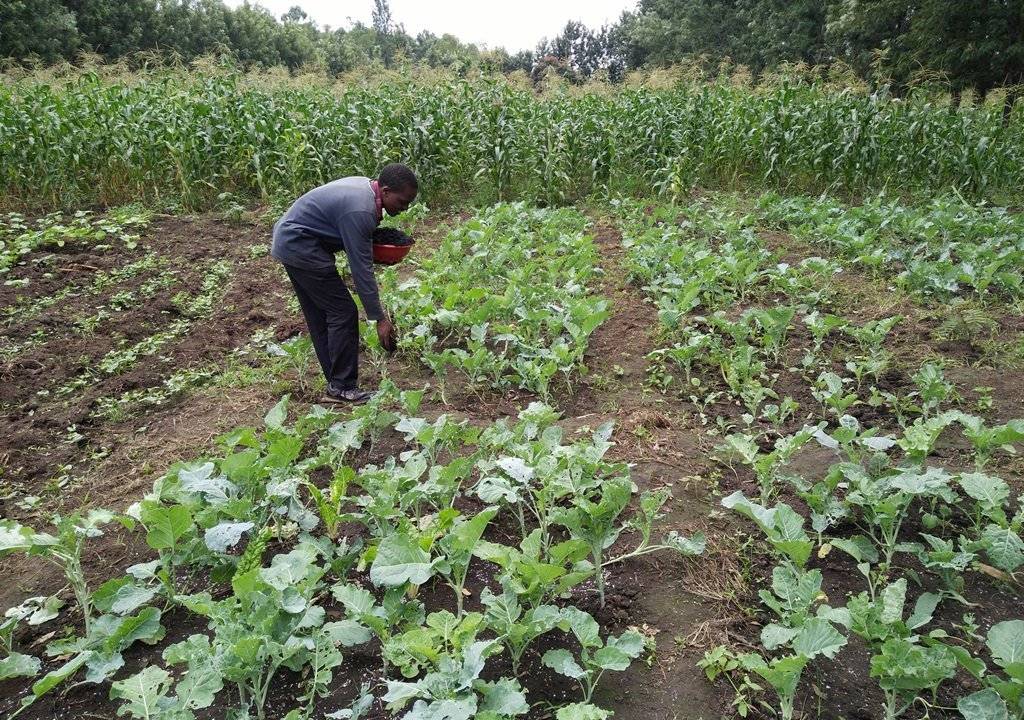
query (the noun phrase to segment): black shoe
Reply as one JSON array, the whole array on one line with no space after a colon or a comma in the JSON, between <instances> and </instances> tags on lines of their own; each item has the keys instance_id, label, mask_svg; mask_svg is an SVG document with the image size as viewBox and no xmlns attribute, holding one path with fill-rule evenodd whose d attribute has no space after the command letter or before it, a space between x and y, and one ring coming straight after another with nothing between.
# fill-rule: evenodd
<instances>
[{"instance_id":1,"label":"black shoe","mask_svg":"<svg viewBox=\"0 0 1024 720\"><path fill-rule=\"evenodd\" d=\"M361 390L357 388L353 388L340 391L329 389L321 399L321 402L333 404L360 404L366 402L374 396L372 392Z\"/></svg>"}]
</instances>

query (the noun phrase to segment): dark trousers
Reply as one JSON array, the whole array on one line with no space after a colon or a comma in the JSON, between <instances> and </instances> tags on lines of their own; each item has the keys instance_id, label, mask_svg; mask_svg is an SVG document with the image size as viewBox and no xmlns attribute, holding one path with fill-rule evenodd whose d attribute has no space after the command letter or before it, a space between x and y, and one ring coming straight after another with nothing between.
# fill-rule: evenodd
<instances>
[{"instance_id":1,"label":"dark trousers","mask_svg":"<svg viewBox=\"0 0 1024 720\"><path fill-rule=\"evenodd\" d=\"M294 288L304 315L316 354L327 381L329 390L340 391L358 387L358 353L359 335L357 306L336 269L308 270L284 265Z\"/></svg>"}]
</instances>

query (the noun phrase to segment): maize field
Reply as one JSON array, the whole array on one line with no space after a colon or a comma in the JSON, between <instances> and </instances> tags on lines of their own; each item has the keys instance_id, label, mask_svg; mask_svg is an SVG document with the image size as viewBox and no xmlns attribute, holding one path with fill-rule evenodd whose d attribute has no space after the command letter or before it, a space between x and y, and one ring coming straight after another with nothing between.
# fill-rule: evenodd
<instances>
[{"instance_id":1,"label":"maize field","mask_svg":"<svg viewBox=\"0 0 1024 720\"><path fill-rule=\"evenodd\" d=\"M403 158L424 182L426 202L469 200L480 203L519 199L548 205L623 194L676 193L693 185L732 188L761 187L799 192L958 192L971 199L1019 199L1024 180L1024 123L1019 112L1005 126L998 108L984 107L952 113L925 102L826 92L809 85L785 85L757 92L720 85L660 90L628 89L605 96L557 94L540 98L502 81L395 82L340 90L266 87L233 75L199 76L166 72L141 81L105 80L89 73L59 84L20 80L0 88L0 188L7 204L39 207L105 205L173 197L186 209L208 208L224 192L270 197L295 195L338 176L374 173L383 158Z\"/></svg>"}]
</instances>

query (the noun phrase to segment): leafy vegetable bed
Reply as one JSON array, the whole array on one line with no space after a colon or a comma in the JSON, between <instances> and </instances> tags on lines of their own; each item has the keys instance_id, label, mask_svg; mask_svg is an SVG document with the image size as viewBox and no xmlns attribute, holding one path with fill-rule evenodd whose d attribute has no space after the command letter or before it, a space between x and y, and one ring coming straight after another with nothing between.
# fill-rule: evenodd
<instances>
[{"instance_id":1,"label":"leafy vegetable bed","mask_svg":"<svg viewBox=\"0 0 1024 720\"><path fill-rule=\"evenodd\" d=\"M86 683L108 681L123 665L122 653L136 642L158 643L165 634L159 618L173 608L203 617L208 630L162 648L164 665L185 671L178 677L156 663L111 685L111 698L122 701L117 713L140 718L186 718L217 703L230 717L263 716L276 675L287 670L302 674L290 718L310 717L343 660L343 648L376 642L387 690L381 701L404 718L458 717L509 718L527 714L531 705L516 676L538 658L526 651L549 632L575 641L542 653L541 664L579 683L578 700L556 710L563 720L607 715L590 701L603 673L625 670L651 640L635 629L603 637L596 619L572 604L592 578L602 605L604 568L660 549L691 556L703 552L704 536L655 538L652 529L668 491L641 494L634 509L627 509L636 490L624 465L605 461L611 426L600 427L590 438L566 443L553 409L535 402L512 425L502 421L481 430L443 415L431 422L414 416L423 392L399 391L392 385L347 421L320 407L288 424L286 397L266 416L265 429L241 428L219 439L222 454L176 466L156 481L152 492L123 515L98 510L57 519L53 533L6 521L0 527L0 552L27 552L60 566L73 590L82 620L81 635L49 644L47 671L22 701L22 708L84 671ZM95 588L88 587L80 566L83 546L113 520L138 529L158 556ZM390 427L405 434L408 449L380 464L353 469L345 458ZM55 618L60 600L38 597L11 612L5 630L8 644L19 620L36 623ZM3 676L38 675L42 660L9 645ZM209 590L185 592L182 579L202 569L210 574ZM450 588L455 610L423 602L443 586ZM494 679L485 669L503 654L511 660L511 673ZM350 710L336 717L360 716L373 701L366 689ZM505 526L506 543L486 538L490 524ZM483 562L488 570L468 581L469 566Z\"/></svg>"},{"instance_id":2,"label":"leafy vegetable bed","mask_svg":"<svg viewBox=\"0 0 1024 720\"><path fill-rule=\"evenodd\" d=\"M451 367L463 372L472 386L500 389L519 386L548 398L555 383L560 380L570 387L581 370L589 336L608 315L608 302L590 291L600 271L592 238L584 232L590 222L573 209L547 210L530 208L523 204L499 204L476 215L447 236L436 251L422 262L414 277L398 285L391 298L403 328L401 349L415 354L443 381Z\"/></svg>"},{"instance_id":3,"label":"leafy vegetable bed","mask_svg":"<svg viewBox=\"0 0 1024 720\"><path fill-rule=\"evenodd\" d=\"M785 719L794 718L806 668L830 658L843 665L843 648L854 643L867 652L869 673L882 697L874 709L891 719L907 714L958 712L967 719L1022 716L1024 683L1019 660L1024 644L1024 621L985 601L994 584L1020 592L1013 575L1024 563L1022 497L991 469L996 458L1024 440L1024 419L995 422L950 407L961 402L938 361L909 368L911 387L893 388L886 380L903 363L886 345L889 332L904 319L895 315L859 323L840 314L831 278L843 271L851 244L839 244L842 259L805 258L796 266L784 263L761 243L753 216L699 205L631 214L626 222L630 269L658 307L663 337L673 344L651 353L653 383L688 398L706 425L723 400L734 407L707 432L723 439L716 451L723 464L752 481L758 500L738 489L720 502L754 522L774 564L758 593L762 623L756 650L742 653L723 645L710 650L702 663L709 679L728 677L735 691L734 705L741 714L766 705L762 682L777 695L772 707ZM960 281L976 262L963 259L968 250L1010 258L1017 250L1013 231L993 232L993 226L1008 228L1016 221L1003 213L965 210L961 220L975 219L966 231L948 213L948 206L936 203L925 216L903 208L888 214L890 229L871 214L886 206L876 204L846 212L835 227L857 233L880 267L898 258L909 270L899 276L905 283L917 272L936 279L939 272L924 267L933 253L961 261ZM995 260L988 277L1012 297L1019 282L1014 264ZM769 212L802 218L797 200L769 200ZM833 576L862 577L865 588L825 586L823 571ZM975 231L989 239L984 246L941 239L944 235ZM922 242L913 247L891 234L920 233ZM800 464L818 446L830 461ZM956 458L940 453L941 444L957 443ZM783 379L798 392L785 396L776 391ZM840 215L834 206L811 219ZM831 236L824 236L825 251L834 249ZM914 289L928 295L939 286ZM987 285L972 285L984 295Z\"/></svg>"},{"instance_id":4,"label":"leafy vegetable bed","mask_svg":"<svg viewBox=\"0 0 1024 720\"><path fill-rule=\"evenodd\" d=\"M30 719L68 713L173 718L583 718L720 714L728 704L749 717L1020 717L1022 508L1020 371L1014 369L1014 264L1002 263L985 286L963 282L966 243L1011 256L1014 216L944 201L914 209L874 199L858 209L830 202L712 195L685 205L610 204L596 237L586 214L507 203L476 212L444 237L424 235L407 264L381 274L383 295L404 331L401 353L388 359L367 339L365 374L383 373L377 400L342 414L316 406L308 340L290 336L301 322L275 293L287 287L258 248L262 233L198 220L240 270L227 274L212 263L214 249L187 244L190 222L158 219L172 252L160 253L148 231L135 249L72 237L59 252L45 243L19 257L3 290L16 308L4 318L25 348L11 356L57 362L63 338L36 332L73 314L75 331L106 342L74 386L21 372L16 389L27 396L7 416L15 461L6 463L1 543L18 598L0 630L1 709ZM189 423L197 426L172 465L109 458L93 443L115 424L161 448ZM169 316L157 329L116 343L104 330L151 290ZM954 263L962 285L915 287L903 269L916 261L927 276L929 263ZM80 496L49 475L91 454L98 475ZM999 353L952 352L943 332L961 331L972 345L991 327ZM65 295L51 276L78 263L97 269L73 272ZM212 415L191 414L190 384L214 384L194 399ZM206 424L226 417L242 426L218 437ZM182 415L149 407L182 397ZM971 311L958 326L946 298ZM295 390L253 428L285 387ZM265 325L284 319L275 345ZM863 253L835 239L839 227ZM51 520L49 510L63 499L64 515ZM126 476L140 489L118 492Z\"/></svg>"}]
</instances>

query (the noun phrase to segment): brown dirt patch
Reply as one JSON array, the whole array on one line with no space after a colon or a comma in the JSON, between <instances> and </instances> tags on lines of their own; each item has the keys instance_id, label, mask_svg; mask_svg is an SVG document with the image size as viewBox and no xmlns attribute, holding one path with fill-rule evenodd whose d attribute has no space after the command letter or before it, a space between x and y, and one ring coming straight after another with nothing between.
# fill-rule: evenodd
<instances>
[{"instance_id":1,"label":"brown dirt patch","mask_svg":"<svg viewBox=\"0 0 1024 720\"><path fill-rule=\"evenodd\" d=\"M104 444L106 434L116 438L122 428L112 427L93 414L100 398L117 398L127 391L158 387L173 371L208 367L221 361L231 350L245 344L256 330L270 326L286 314L285 291L276 263L268 257L251 257L250 246L267 243L267 233L263 227L229 225L211 216L173 218L158 217L143 234L138 249L126 257L127 262L149 251L169 260L169 266L180 273L180 283L149 299L138 298L136 304L93 334L76 337L66 318L95 308L97 297L79 294L47 310L42 319L14 324L10 331L16 336L32 326L50 327L44 342L3 370L1 432L9 439L2 458L5 480L30 493L38 494L57 468L75 461L86 447L114 449ZM125 347L165 330L182 317L170 300L173 293L183 288L195 292L206 270L215 259L230 262L230 272L208 318L193 318L187 331L150 355L142 355L123 372L116 374L97 373L84 387L62 397L55 391L68 381L94 373L97 361L119 345ZM116 290L135 291L148 279L145 274L132 278ZM67 439L71 425L82 438ZM16 514L5 506L4 514Z\"/></svg>"}]
</instances>

